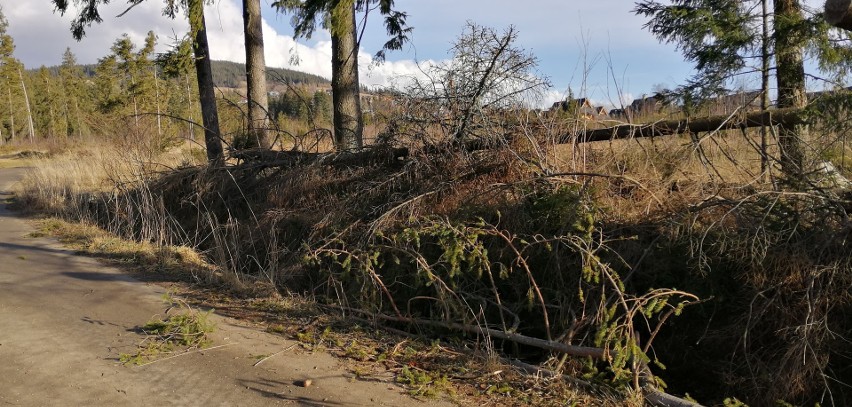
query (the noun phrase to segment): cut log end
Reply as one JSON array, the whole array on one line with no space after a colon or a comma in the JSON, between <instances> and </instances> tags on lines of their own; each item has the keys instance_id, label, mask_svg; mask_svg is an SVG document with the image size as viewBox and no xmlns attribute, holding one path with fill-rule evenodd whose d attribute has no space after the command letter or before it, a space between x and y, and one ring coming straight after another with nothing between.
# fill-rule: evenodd
<instances>
[{"instance_id":1,"label":"cut log end","mask_svg":"<svg viewBox=\"0 0 852 407\"><path fill-rule=\"evenodd\" d=\"M840 28L852 31L852 0L826 0L824 12L825 20L831 25Z\"/></svg>"}]
</instances>

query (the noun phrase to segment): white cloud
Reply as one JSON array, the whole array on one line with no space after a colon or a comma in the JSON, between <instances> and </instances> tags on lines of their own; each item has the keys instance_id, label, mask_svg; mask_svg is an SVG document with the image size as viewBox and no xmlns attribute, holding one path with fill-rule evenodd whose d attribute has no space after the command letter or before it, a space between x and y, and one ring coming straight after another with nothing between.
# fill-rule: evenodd
<instances>
[{"instance_id":1,"label":"white cloud","mask_svg":"<svg viewBox=\"0 0 852 407\"><path fill-rule=\"evenodd\" d=\"M172 20L162 16L162 2L152 0L143 2L120 18L115 17L126 9L126 2L115 1L99 9L104 21L87 29L85 38L80 42L73 41L70 31L71 20L76 16L77 9L71 9L63 16L53 12L53 8L48 0L32 1L0 0L3 11L10 23L9 31L16 43L16 56L24 62L29 69L44 65L58 65L66 47L70 47L80 63L93 63L109 53L112 44L125 32L137 44L141 45L149 29L159 36L158 52L166 51L172 38L186 34L188 26L184 17ZM310 46L294 40L292 36L277 32L267 21L270 16L265 16L263 25L266 61L268 66L292 69L331 78L331 47L327 32L317 32L314 38L326 38ZM237 0L220 0L207 8L205 13L212 59L245 62L241 7ZM397 83L402 78L421 75L416 63L412 60L389 61L378 65L371 64L371 55L362 51L359 55L359 63L362 85L387 87ZM294 56L299 60L294 64Z\"/></svg>"},{"instance_id":2,"label":"white cloud","mask_svg":"<svg viewBox=\"0 0 852 407\"><path fill-rule=\"evenodd\" d=\"M152 29L160 38L159 52L165 49L168 37L176 33L181 34L186 31L186 24L180 20L171 20L162 16L162 3L157 1L147 1L140 4L122 18L115 17L126 9L125 2L114 2L100 8L104 22L86 29L86 37L80 42L73 40L70 30L71 21L76 14L76 9L71 9L63 16L55 12L51 2L46 0L0 0L0 4L9 23L9 33L14 39L16 46L15 54L29 69L44 65L58 65L66 47L70 47L80 63L94 63L100 58L108 54L112 43L126 32L134 42L141 45L148 31Z\"/></svg>"},{"instance_id":3,"label":"white cloud","mask_svg":"<svg viewBox=\"0 0 852 407\"><path fill-rule=\"evenodd\" d=\"M321 40L310 46L294 41L292 36L279 33L267 22L269 16L265 16L263 26L266 64L270 67L287 68L307 72L328 78L332 76L331 61L331 43L327 40ZM243 42L242 15L238 4L231 0L223 0L207 11L208 35L211 46L211 54L212 58L240 62L245 62L245 54ZM412 60L389 61L377 65L372 63L372 56L363 50L358 54L361 85L376 87L388 87L397 83L400 78L421 75L416 62ZM328 38L328 33L324 31L315 32L315 37Z\"/></svg>"}]
</instances>

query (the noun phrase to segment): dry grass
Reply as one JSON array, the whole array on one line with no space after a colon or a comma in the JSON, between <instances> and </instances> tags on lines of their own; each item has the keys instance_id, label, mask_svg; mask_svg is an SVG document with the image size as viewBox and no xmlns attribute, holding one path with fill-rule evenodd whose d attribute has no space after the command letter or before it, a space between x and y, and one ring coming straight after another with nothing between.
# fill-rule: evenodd
<instances>
[{"instance_id":1,"label":"dry grass","mask_svg":"<svg viewBox=\"0 0 852 407\"><path fill-rule=\"evenodd\" d=\"M158 173L189 165L197 165L202 157L190 146L174 149L164 154L156 155L137 150L101 144L88 146L84 145L73 150L43 158L29 159L30 168L21 182L17 194L23 204L22 208L30 208L35 211L81 219L85 219L88 213L80 199L96 193L113 192L117 186L132 185L149 180Z\"/></svg>"},{"instance_id":2,"label":"dry grass","mask_svg":"<svg viewBox=\"0 0 852 407\"><path fill-rule=\"evenodd\" d=\"M66 246L80 253L102 259L112 264L119 265L140 274L140 276L158 279L169 278L184 281L194 280L199 276L215 273L215 267L205 261L199 253L191 248L183 246L159 246L146 242L133 241L120 238L94 225L76 222L72 223L56 218L45 218L36 221L37 231L32 236L48 235L56 238Z\"/></svg>"}]
</instances>

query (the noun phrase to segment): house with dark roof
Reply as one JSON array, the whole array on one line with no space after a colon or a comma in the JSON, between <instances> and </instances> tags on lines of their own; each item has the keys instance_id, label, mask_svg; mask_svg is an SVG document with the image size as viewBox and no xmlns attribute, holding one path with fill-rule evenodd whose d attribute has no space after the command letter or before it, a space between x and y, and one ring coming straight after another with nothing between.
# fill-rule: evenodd
<instances>
[{"instance_id":1,"label":"house with dark roof","mask_svg":"<svg viewBox=\"0 0 852 407\"><path fill-rule=\"evenodd\" d=\"M575 111L579 118L588 119L586 120L602 119L607 117L607 110L601 106L594 106L588 98L579 98L571 101L567 100L560 101L553 103L550 110L551 112L558 111L566 112L572 109L576 109Z\"/></svg>"},{"instance_id":2,"label":"house with dark roof","mask_svg":"<svg viewBox=\"0 0 852 407\"><path fill-rule=\"evenodd\" d=\"M629 107L627 108L629 111L628 115L635 118L653 115L659 112L663 108L662 98L655 96L643 96L642 98L634 99Z\"/></svg>"},{"instance_id":3,"label":"house with dark roof","mask_svg":"<svg viewBox=\"0 0 852 407\"><path fill-rule=\"evenodd\" d=\"M708 111L709 115L729 115L739 111L749 112L754 111L759 111L761 107L761 96L762 92L758 89L753 91L742 91L735 93L714 98L707 101Z\"/></svg>"},{"instance_id":4,"label":"house with dark roof","mask_svg":"<svg viewBox=\"0 0 852 407\"><path fill-rule=\"evenodd\" d=\"M626 120L629 118L627 109L615 108L617 109L613 109L608 112L608 116L612 119L622 120Z\"/></svg>"}]
</instances>

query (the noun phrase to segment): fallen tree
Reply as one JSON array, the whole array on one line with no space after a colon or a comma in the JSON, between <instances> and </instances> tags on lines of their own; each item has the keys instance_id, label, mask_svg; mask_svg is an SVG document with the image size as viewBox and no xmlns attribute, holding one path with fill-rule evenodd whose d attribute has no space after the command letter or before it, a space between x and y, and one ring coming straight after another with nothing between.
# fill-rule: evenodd
<instances>
[{"instance_id":1,"label":"fallen tree","mask_svg":"<svg viewBox=\"0 0 852 407\"><path fill-rule=\"evenodd\" d=\"M269 167L292 167L317 163L325 165L342 166L354 166L380 164L391 165L409 156L409 148L394 148L386 146L378 146L350 152L318 153L313 153L297 151L280 151L265 149L253 149L237 150L230 153L230 157L254 166Z\"/></svg>"},{"instance_id":2,"label":"fallen tree","mask_svg":"<svg viewBox=\"0 0 852 407\"><path fill-rule=\"evenodd\" d=\"M803 109L797 108L784 108L749 113L742 115L731 114L706 117L659 121L651 123L641 124L626 123L606 128L581 130L567 133L558 137L555 143L560 144L585 143L628 138L639 138L668 136L678 134L706 132L776 125L789 126L804 123ZM502 143L484 139L467 140L461 144L457 144L455 148L462 148L468 151L485 150L494 148ZM440 150L434 146L433 151Z\"/></svg>"},{"instance_id":3,"label":"fallen tree","mask_svg":"<svg viewBox=\"0 0 852 407\"><path fill-rule=\"evenodd\" d=\"M690 118L675 120L662 121L646 124L624 124L602 129L590 129L578 134L570 133L564 135L557 141L562 144L576 142L582 143L627 138L652 137L664 136L687 133L695 133L776 125L788 126L803 123L802 109L794 108L785 108L749 113L741 116L733 115L721 115L695 119Z\"/></svg>"}]
</instances>

